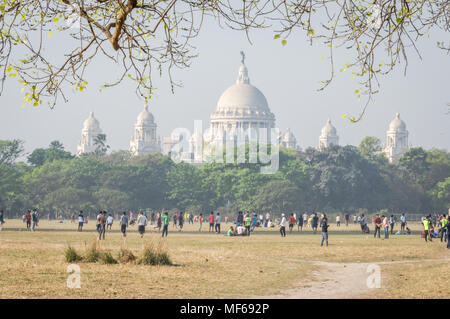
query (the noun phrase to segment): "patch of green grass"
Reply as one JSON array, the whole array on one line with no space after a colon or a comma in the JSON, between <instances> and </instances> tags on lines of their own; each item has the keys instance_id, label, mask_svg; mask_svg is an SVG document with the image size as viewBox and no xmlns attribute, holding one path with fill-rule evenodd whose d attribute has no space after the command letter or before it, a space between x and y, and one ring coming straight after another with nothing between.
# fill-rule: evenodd
<instances>
[{"instance_id":1,"label":"patch of green grass","mask_svg":"<svg viewBox=\"0 0 450 319\"><path fill-rule=\"evenodd\" d=\"M80 261L83 259L81 255L79 255L75 249L71 246L70 245L66 247L64 251L65 259L66 261L71 263L74 262Z\"/></svg>"},{"instance_id":2,"label":"patch of green grass","mask_svg":"<svg viewBox=\"0 0 450 319\"><path fill-rule=\"evenodd\" d=\"M102 263L107 264L116 264L119 262L112 256L111 252L107 251L100 253L100 259Z\"/></svg>"},{"instance_id":3,"label":"patch of green grass","mask_svg":"<svg viewBox=\"0 0 450 319\"><path fill-rule=\"evenodd\" d=\"M93 241L86 251L83 259L87 262L94 263L98 261L100 259L101 255L99 250L98 245L96 241Z\"/></svg>"},{"instance_id":4,"label":"patch of green grass","mask_svg":"<svg viewBox=\"0 0 450 319\"><path fill-rule=\"evenodd\" d=\"M151 265L171 265L173 264L168 254L167 249L160 244L156 247L151 243L146 243L142 254L138 260L138 264Z\"/></svg>"}]
</instances>

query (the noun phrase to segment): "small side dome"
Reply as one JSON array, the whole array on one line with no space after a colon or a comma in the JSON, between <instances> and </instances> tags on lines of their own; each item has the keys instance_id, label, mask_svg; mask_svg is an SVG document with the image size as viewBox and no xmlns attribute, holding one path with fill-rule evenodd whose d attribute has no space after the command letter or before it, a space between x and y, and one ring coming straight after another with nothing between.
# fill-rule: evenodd
<instances>
[{"instance_id":1,"label":"small side dome","mask_svg":"<svg viewBox=\"0 0 450 319\"><path fill-rule=\"evenodd\" d=\"M138 115L137 122L138 125L145 125L154 124L154 118L152 114L148 110L148 105L144 105L144 110Z\"/></svg>"},{"instance_id":2,"label":"small side dome","mask_svg":"<svg viewBox=\"0 0 450 319\"><path fill-rule=\"evenodd\" d=\"M100 125L98 120L94 117L94 113L92 112L90 112L89 118L85 120L83 124L83 128L86 129L99 129Z\"/></svg>"},{"instance_id":3,"label":"small side dome","mask_svg":"<svg viewBox=\"0 0 450 319\"><path fill-rule=\"evenodd\" d=\"M336 128L331 124L331 120L329 118L326 124L322 129L321 134L323 136L328 136L332 135L332 136L337 134Z\"/></svg>"},{"instance_id":4,"label":"small side dome","mask_svg":"<svg viewBox=\"0 0 450 319\"><path fill-rule=\"evenodd\" d=\"M296 142L296 139L294 135L291 131L289 127L288 129L284 135L283 137L283 141L288 142Z\"/></svg>"},{"instance_id":5,"label":"small side dome","mask_svg":"<svg viewBox=\"0 0 450 319\"><path fill-rule=\"evenodd\" d=\"M391 122L389 126L389 130L392 131L404 131L406 130L406 126L404 122L400 119L400 117L399 113L396 113L396 117Z\"/></svg>"}]
</instances>

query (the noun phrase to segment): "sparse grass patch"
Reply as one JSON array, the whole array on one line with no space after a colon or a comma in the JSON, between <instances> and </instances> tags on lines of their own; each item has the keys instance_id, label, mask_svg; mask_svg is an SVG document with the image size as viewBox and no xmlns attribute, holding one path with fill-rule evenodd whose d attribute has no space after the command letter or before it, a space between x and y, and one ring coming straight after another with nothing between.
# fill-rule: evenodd
<instances>
[{"instance_id":1,"label":"sparse grass patch","mask_svg":"<svg viewBox=\"0 0 450 319\"><path fill-rule=\"evenodd\" d=\"M120 263L127 263L134 262L136 259L136 257L131 250L125 248L121 248L118 254L118 259Z\"/></svg>"},{"instance_id":2,"label":"sparse grass patch","mask_svg":"<svg viewBox=\"0 0 450 319\"><path fill-rule=\"evenodd\" d=\"M144 249L139 259L138 260L138 264L151 265L173 265L170 259L166 248L165 248L160 242L156 248L152 242L147 242L144 247Z\"/></svg>"},{"instance_id":3,"label":"sparse grass patch","mask_svg":"<svg viewBox=\"0 0 450 319\"><path fill-rule=\"evenodd\" d=\"M86 250L85 253L83 260L87 262L93 263L97 262L100 258L100 253L97 241L92 241L92 242Z\"/></svg>"},{"instance_id":4,"label":"sparse grass patch","mask_svg":"<svg viewBox=\"0 0 450 319\"><path fill-rule=\"evenodd\" d=\"M100 252L100 259L102 263L107 264L116 264L119 262L112 256L111 252L107 251L103 251L105 252Z\"/></svg>"},{"instance_id":5,"label":"sparse grass patch","mask_svg":"<svg viewBox=\"0 0 450 319\"><path fill-rule=\"evenodd\" d=\"M80 261L83 259L81 255L77 254L79 253L71 246L69 245L65 248L64 252L65 258L66 261L71 263L74 262Z\"/></svg>"}]
</instances>

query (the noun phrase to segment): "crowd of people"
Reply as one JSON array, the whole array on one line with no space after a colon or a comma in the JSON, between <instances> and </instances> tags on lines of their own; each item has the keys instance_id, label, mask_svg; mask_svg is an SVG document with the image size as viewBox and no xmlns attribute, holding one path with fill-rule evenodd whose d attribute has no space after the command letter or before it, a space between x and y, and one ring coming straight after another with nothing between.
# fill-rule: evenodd
<instances>
[{"instance_id":1,"label":"crowd of people","mask_svg":"<svg viewBox=\"0 0 450 319\"><path fill-rule=\"evenodd\" d=\"M256 227L269 228L279 227L280 235L286 238L286 226L291 234L297 225L297 231L301 231L305 228L310 228L315 234L320 226L322 236L321 245L328 246L328 230L330 226L327 215L323 213L301 214L291 213L288 217L283 213L280 218L272 218L271 213L260 214L238 211L235 221L231 221L227 215L223 219L223 223L227 224L232 223L226 232L225 236L250 236ZM173 228L181 232L185 223L192 224L198 224L198 232L202 232L203 222L209 223L208 233L221 234L222 217L220 213L211 212L205 220L202 213L195 215L189 213L177 212L170 217L168 212L151 212L141 211L137 214L123 212L119 218L120 229L123 237L127 237L127 227L137 224L139 236L143 237L148 226L161 233L162 237L168 237L170 220ZM381 238L381 232L383 229L384 239L388 239L392 235L410 235L411 231L407 224L406 216L403 212L398 220L392 215L377 214L372 217L373 238ZM441 242L447 242L447 247L450 248L448 215L424 216L421 221L423 226L422 237L427 242L431 242L433 238L439 238ZM101 210L96 216L96 228L99 235L99 240L105 239L107 230L112 230L114 215ZM26 224L26 228L34 232L39 223L40 215L36 209L32 209L22 216L22 221ZM365 214L355 215L353 217L353 224L359 224L363 234L370 234L370 229L368 220ZM342 216L338 214L335 218L336 228L341 227L341 216L345 226L349 226L351 217L349 213ZM84 225L88 223L88 219L81 210L78 215L78 231L82 233ZM0 210L0 231L5 222L3 210ZM76 216L74 212L70 217L70 222L75 223ZM63 214L56 216L60 223L64 221ZM395 225L400 223L400 230L394 231ZM47 218L50 219L50 213Z\"/></svg>"}]
</instances>

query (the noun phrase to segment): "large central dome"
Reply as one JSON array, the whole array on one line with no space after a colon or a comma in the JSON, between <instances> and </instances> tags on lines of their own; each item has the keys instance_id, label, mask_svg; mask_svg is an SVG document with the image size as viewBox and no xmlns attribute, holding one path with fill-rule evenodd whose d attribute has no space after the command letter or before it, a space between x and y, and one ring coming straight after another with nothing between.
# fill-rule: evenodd
<instances>
[{"instance_id":1,"label":"large central dome","mask_svg":"<svg viewBox=\"0 0 450 319\"><path fill-rule=\"evenodd\" d=\"M243 56L236 83L226 89L220 97L216 107L216 111L211 114L211 126L217 129L236 128L263 127L270 128L274 127L275 121L275 116L270 111L267 100L261 91L254 86L250 84L247 67L244 63L244 55Z\"/></svg>"}]
</instances>

